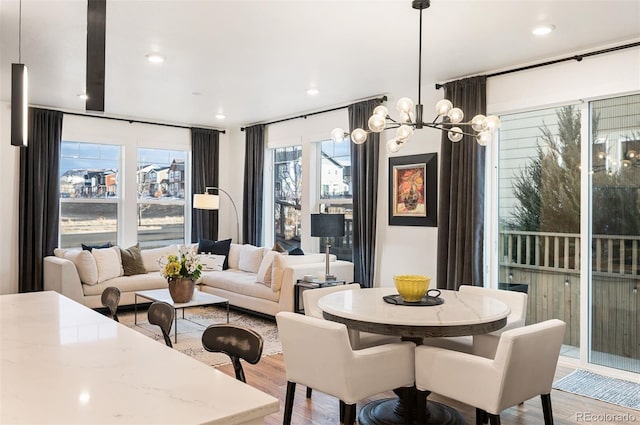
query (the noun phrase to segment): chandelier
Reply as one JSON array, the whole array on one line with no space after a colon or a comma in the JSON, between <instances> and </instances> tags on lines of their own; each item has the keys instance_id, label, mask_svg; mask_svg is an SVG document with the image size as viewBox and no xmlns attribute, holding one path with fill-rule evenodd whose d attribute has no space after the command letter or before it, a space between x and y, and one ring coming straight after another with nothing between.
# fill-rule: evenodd
<instances>
[{"instance_id":1,"label":"chandelier","mask_svg":"<svg viewBox=\"0 0 640 425\"><path fill-rule=\"evenodd\" d=\"M436 105L436 116L432 122L423 121L423 106L421 102L421 67L422 45L422 11L430 6L430 0L412 0L412 7L420 11L419 36L418 85L418 102L415 106L415 114L413 101L407 97L400 98L397 102L396 107L399 113L398 119L391 118L387 107L383 105L377 106L368 120L368 130L357 128L350 133L351 140L356 144L361 144L365 142L369 133L379 133L385 130L396 129L395 137L387 142L387 150L392 153L397 152L411 137L416 129L427 127L447 132L448 137L451 142L459 142L466 135L474 137L480 145L485 146L492 141L494 132L500 125L500 119L496 116L475 115L469 122L463 122L464 113L461 109L456 107L447 99L440 100ZM338 142L350 135L340 128L336 128L331 131L331 139Z\"/></svg>"}]
</instances>

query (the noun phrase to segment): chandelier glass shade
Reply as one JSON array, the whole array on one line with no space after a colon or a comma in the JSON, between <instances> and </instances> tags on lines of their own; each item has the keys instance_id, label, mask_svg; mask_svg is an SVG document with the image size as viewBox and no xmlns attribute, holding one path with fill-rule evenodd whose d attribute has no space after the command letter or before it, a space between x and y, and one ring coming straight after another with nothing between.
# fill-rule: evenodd
<instances>
[{"instance_id":1,"label":"chandelier glass shade","mask_svg":"<svg viewBox=\"0 0 640 425\"><path fill-rule=\"evenodd\" d=\"M363 144L370 133L379 133L386 130L395 130L395 136L387 142L387 150L392 153L397 152L403 145L409 141L415 130L427 127L446 132L449 140L455 143L460 142L465 135L474 137L478 144L485 146L493 140L493 135L500 125L500 119L496 116L486 116L479 114L475 116L469 121L464 122L464 113L460 108L454 107L451 101L444 99L440 100L435 106L436 115L433 121L423 121L423 106L421 102L421 68L422 10L430 6L430 0L413 0L412 7L420 11L418 90L418 102L414 107L414 103L409 97L402 97L397 101L396 106L399 116L395 119L391 117L386 106L382 105L377 106L368 120L367 129L357 128L349 133L340 128L334 128L331 132L331 139L337 142L343 141L348 135L355 144Z\"/></svg>"}]
</instances>

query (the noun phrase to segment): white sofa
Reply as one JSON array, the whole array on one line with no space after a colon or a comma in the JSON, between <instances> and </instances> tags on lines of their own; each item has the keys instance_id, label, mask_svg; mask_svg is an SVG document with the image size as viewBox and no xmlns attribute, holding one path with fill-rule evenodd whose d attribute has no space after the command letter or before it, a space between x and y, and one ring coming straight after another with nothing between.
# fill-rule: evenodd
<instances>
[{"instance_id":1,"label":"white sofa","mask_svg":"<svg viewBox=\"0 0 640 425\"><path fill-rule=\"evenodd\" d=\"M231 244L228 258L229 269L222 271L204 270L198 284L199 290L229 299L231 305L271 316L280 311L294 311L294 283L305 275L314 275L325 270L325 254L310 254L299 256L283 255L269 249L243 245ZM91 261L101 250L91 254L87 251L79 255L77 250L56 250L56 255L44 257L44 290L53 290L91 308L102 307L100 296L106 287L115 286L121 290L120 305L134 305L136 291L164 288L168 287L167 280L160 275L158 260L170 253L177 253L178 246L172 245L167 247L141 251L146 273L129 276L125 276L115 271L111 273L112 277L107 273L97 279L87 274L83 261ZM331 255L331 271L340 281L353 282L353 263L337 260Z\"/></svg>"}]
</instances>

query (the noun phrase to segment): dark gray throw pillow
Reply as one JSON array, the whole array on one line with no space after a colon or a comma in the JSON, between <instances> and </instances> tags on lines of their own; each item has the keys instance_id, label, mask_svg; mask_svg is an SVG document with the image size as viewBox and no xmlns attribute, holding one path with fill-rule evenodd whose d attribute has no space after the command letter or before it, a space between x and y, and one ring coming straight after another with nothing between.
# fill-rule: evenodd
<instances>
[{"instance_id":1,"label":"dark gray throw pillow","mask_svg":"<svg viewBox=\"0 0 640 425\"><path fill-rule=\"evenodd\" d=\"M94 249L100 249L109 248L113 246L110 241L106 243L101 245L90 245L82 243L81 242L81 246L83 250L87 250L91 252Z\"/></svg>"},{"instance_id":2,"label":"dark gray throw pillow","mask_svg":"<svg viewBox=\"0 0 640 425\"><path fill-rule=\"evenodd\" d=\"M205 239L200 239L198 246L198 254L207 253L218 255L224 255L225 257L223 266L223 270L229 269L228 260L229 252L231 243L231 239L222 240L218 241L214 241Z\"/></svg>"},{"instance_id":3,"label":"dark gray throw pillow","mask_svg":"<svg viewBox=\"0 0 640 425\"><path fill-rule=\"evenodd\" d=\"M147 273L145 268L139 246L139 244L134 245L126 249L120 248L121 254L122 264L124 271L124 276L128 276L141 274L145 274Z\"/></svg>"}]
</instances>

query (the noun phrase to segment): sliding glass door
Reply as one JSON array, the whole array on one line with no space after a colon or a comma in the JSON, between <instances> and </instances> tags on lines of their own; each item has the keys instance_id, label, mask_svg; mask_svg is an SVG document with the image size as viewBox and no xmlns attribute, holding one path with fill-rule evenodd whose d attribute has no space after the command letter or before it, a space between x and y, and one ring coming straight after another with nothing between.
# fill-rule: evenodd
<instances>
[{"instance_id":1,"label":"sliding glass door","mask_svg":"<svg viewBox=\"0 0 640 425\"><path fill-rule=\"evenodd\" d=\"M633 95L590 102L590 149L591 169L590 190L592 209L590 220L591 263L589 288L590 330L589 362L600 365L640 373L640 257L640 95Z\"/></svg>"},{"instance_id":2,"label":"sliding glass door","mask_svg":"<svg viewBox=\"0 0 640 425\"><path fill-rule=\"evenodd\" d=\"M553 318L561 319L568 324L562 355L578 358L583 362L640 373L640 233L640 94L636 94L500 116L502 123L497 150L497 227L495 248L497 252L497 287L507 289L527 291L529 295L527 324ZM588 137L588 143L580 143Z\"/></svg>"}]
</instances>

